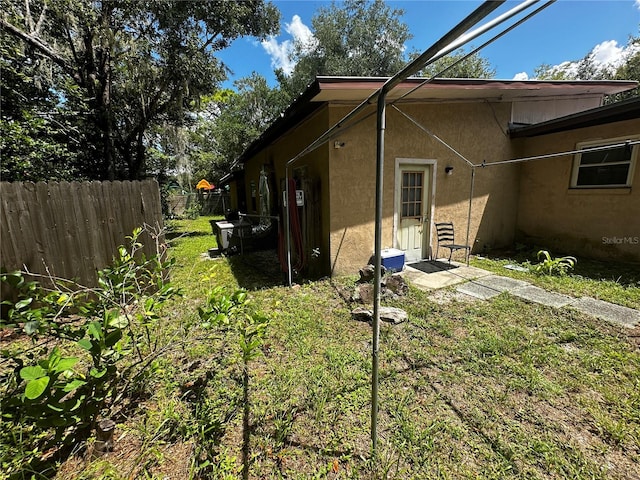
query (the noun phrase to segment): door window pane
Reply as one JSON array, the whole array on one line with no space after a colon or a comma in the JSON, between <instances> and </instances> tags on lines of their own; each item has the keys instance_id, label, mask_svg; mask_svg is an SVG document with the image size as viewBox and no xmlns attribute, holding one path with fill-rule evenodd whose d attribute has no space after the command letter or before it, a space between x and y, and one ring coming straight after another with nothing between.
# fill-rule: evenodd
<instances>
[{"instance_id":1,"label":"door window pane","mask_svg":"<svg viewBox=\"0 0 640 480\"><path fill-rule=\"evenodd\" d=\"M401 214L403 218L420 218L422 215L422 203L423 193L424 171L405 171L402 175L401 195L402 203Z\"/></svg>"}]
</instances>

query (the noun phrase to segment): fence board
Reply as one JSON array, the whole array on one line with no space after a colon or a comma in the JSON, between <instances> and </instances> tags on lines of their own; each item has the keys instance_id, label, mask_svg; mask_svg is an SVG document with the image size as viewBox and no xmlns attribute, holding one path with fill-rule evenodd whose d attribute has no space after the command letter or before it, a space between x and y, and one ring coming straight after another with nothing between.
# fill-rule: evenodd
<instances>
[{"instance_id":1,"label":"fence board","mask_svg":"<svg viewBox=\"0 0 640 480\"><path fill-rule=\"evenodd\" d=\"M134 228L146 224L162 228L161 206L158 184L153 179L140 182L40 182L36 184L28 182L0 182L0 265L8 270L28 270L36 274L46 275L51 274L62 278L75 279L85 286L95 286L97 282L96 271L110 264L118 246L125 243ZM155 242L145 239L144 253L149 256L155 254Z\"/></svg>"},{"instance_id":2,"label":"fence board","mask_svg":"<svg viewBox=\"0 0 640 480\"><path fill-rule=\"evenodd\" d=\"M90 240L91 234L87 227L87 222L88 218L83 210L83 206L88 203L86 200L81 202L73 201L68 209L70 221L77 226L71 231L72 237L77 249L72 253L74 268L80 270L81 266L91 262L90 245ZM73 199L81 198L86 199L80 182L71 183L71 187ZM79 263L80 267L74 267Z\"/></svg>"},{"instance_id":3,"label":"fence board","mask_svg":"<svg viewBox=\"0 0 640 480\"><path fill-rule=\"evenodd\" d=\"M105 265L109 263L111 259L108 253L110 250L108 238L105 234L106 221L103 215L102 200L102 187L101 182L93 181L95 182L83 182L86 192L86 196L90 199L90 203L86 205L87 217L87 228L91 230L89 237L91 242L91 250L98 264Z\"/></svg>"},{"instance_id":4,"label":"fence board","mask_svg":"<svg viewBox=\"0 0 640 480\"><path fill-rule=\"evenodd\" d=\"M7 199L11 208L3 208L3 213L2 220L7 227L2 229L2 245L5 245L3 256L13 263L16 263L20 257L20 244L16 243L20 240L12 236L7 233L9 229L14 230L20 230L19 220L20 222L20 211L21 199L18 192L12 190L2 196L2 200Z\"/></svg>"},{"instance_id":5,"label":"fence board","mask_svg":"<svg viewBox=\"0 0 640 480\"><path fill-rule=\"evenodd\" d=\"M118 195L120 195L120 182L115 181L109 186L112 188L106 188L104 184L101 184L101 192L104 200L102 205L103 209L103 214L107 221L106 230L107 236L110 245L120 242L121 244L124 240L124 236L120 235L118 227L116 224L116 217L117 215L113 207ZM112 257L115 253L116 249L111 254ZM123 217L120 217L118 220L122 221Z\"/></svg>"},{"instance_id":6,"label":"fence board","mask_svg":"<svg viewBox=\"0 0 640 480\"><path fill-rule=\"evenodd\" d=\"M46 246L50 248L56 248L57 252L57 256L53 258L51 250L47 252L47 259L57 259L46 266L54 276L72 279L77 277L74 273L69 261L69 250L73 250L75 246L70 242L70 237L67 233L68 225L67 227L66 208L63 197L65 191L60 189L63 185L68 188L69 182L53 182L49 184L50 201L47 205L43 205L44 208L48 207L47 213L52 224L52 231L54 238L54 243ZM42 227L46 228L49 226L45 225ZM45 273L37 270L40 273Z\"/></svg>"},{"instance_id":7,"label":"fence board","mask_svg":"<svg viewBox=\"0 0 640 480\"><path fill-rule=\"evenodd\" d=\"M85 202L76 202L76 220L82 227L86 234L83 242L81 242L83 262L89 262L94 255L99 255L99 248L96 244L99 237L97 234L98 229L89 227L92 225L97 225L98 223L93 200L94 195L91 189L91 184L88 182L83 182L78 185L77 195L81 198L86 199ZM99 258L100 264L104 260Z\"/></svg>"},{"instance_id":8,"label":"fence board","mask_svg":"<svg viewBox=\"0 0 640 480\"><path fill-rule=\"evenodd\" d=\"M25 190L16 192L16 201L15 205L17 218L15 219L19 229L24 232L24 241L20 242L20 241L15 242L18 248L15 253L18 256L22 255L26 263L32 263L34 260L34 256L32 250L26 248L34 235L28 214L28 211L32 208L28 201L31 197L26 189ZM26 188L30 187L26 184Z\"/></svg>"},{"instance_id":9,"label":"fence board","mask_svg":"<svg viewBox=\"0 0 640 480\"><path fill-rule=\"evenodd\" d=\"M32 225L48 225L50 216L48 211L49 207L49 189L46 182L37 182L35 185L35 198L40 199L40 203L45 203L39 207L31 210L32 214ZM36 255L38 259L46 258L48 248L55 248L56 244L54 243L51 228L41 228L41 234L33 237L33 240L36 247ZM57 258L58 253L56 252L50 256Z\"/></svg>"}]
</instances>

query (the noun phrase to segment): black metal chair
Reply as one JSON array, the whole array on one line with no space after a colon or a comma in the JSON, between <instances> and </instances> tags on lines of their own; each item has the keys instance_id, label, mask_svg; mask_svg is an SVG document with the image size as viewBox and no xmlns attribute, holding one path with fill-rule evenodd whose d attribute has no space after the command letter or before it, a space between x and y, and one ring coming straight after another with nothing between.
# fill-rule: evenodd
<instances>
[{"instance_id":1,"label":"black metal chair","mask_svg":"<svg viewBox=\"0 0 640 480\"><path fill-rule=\"evenodd\" d=\"M456 244L455 241L455 235L453 223L449 222L442 222L440 223L435 223L437 234L437 243L436 258L438 258L439 249L441 246L450 250L448 261L450 263L453 252L459 250L465 250L465 258L468 258L470 251L470 245Z\"/></svg>"}]
</instances>

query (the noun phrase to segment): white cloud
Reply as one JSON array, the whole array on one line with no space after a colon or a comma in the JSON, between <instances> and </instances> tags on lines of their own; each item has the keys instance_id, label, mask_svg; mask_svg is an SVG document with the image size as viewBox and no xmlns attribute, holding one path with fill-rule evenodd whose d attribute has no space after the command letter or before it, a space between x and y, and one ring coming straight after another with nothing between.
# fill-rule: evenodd
<instances>
[{"instance_id":1,"label":"white cloud","mask_svg":"<svg viewBox=\"0 0 640 480\"><path fill-rule=\"evenodd\" d=\"M526 73L528 72L521 72L514 75L513 80L520 81L525 80L529 80L529 75Z\"/></svg>"},{"instance_id":2,"label":"white cloud","mask_svg":"<svg viewBox=\"0 0 640 480\"><path fill-rule=\"evenodd\" d=\"M615 68L619 67L623 63L625 48L618 46L617 41L613 40L605 41L595 46L591 53L596 64L611 66Z\"/></svg>"},{"instance_id":3,"label":"white cloud","mask_svg":"<svg viewBox=\"0 0 640 480\"><path fill-rule=\"evenodd\" d=\"M275 36L270 36L268 39L261 42L264 49L271 58L271 64L273 68L281 68L286 75L290 75L295 67L295 61L290 57L295 44L300 44L309 49L313 47L315 43L315 39L310 29L302 21L299 15L293 15L291 23L285 24L285 30L292 38L279 42Z\"/></svg>"},{"instance_id":4,"label":"white cloud","mask_svg":"<svg viewBox=\"0 0 640 480\"><path fill-rule=\"evenodd\" d=\"M635 0L635 5L640 11L640 0Z\"/></svg>"},{"instance_id":5,"label":"white cloud","mask_svg":"<svg viewBox=\"0 0 640 480\"><path fill-rule=\"evenodd\" d=\"M266 52L271 58L271 66L274 68L281 68L285 74L290 75L295 65L296 64L289 59L289 53L291 49L291 43L288 39L280 44L275 37L271 36L267 40L263 40L261 43Z\"/></svg>"},{"instance_id":6,"label":"white cloud","mask_svg":"<svg viewBox=\"0 0 640 480\"><path fill-rule=\"evenodd\" d=\"M595 46L588 54L591 58L593 65L597 71L612 73L625 62L628 57L638 52L639 47L634 44L624 46L620 46L616 40L606 40ZM575 61L566 61L551 67L550 73L562 73L566 74L567 78L576 78L580 62L582 59ZM636 4L640 7L640 0L636 0Z\"/></svg>"},{"instance_id":7,"label":"white cloud","mask_svg":"<svg viewBox=\"0 0 640 480\"><path fill-rule=\"evenodd\" d=\"M306 26L298 15L294 15L291 23L285 25L285 31L290 34L294 38L294 42L298 42L309 47L313 46L315 43L315 38L309 27Z\"/></svg>"}]
</instances>

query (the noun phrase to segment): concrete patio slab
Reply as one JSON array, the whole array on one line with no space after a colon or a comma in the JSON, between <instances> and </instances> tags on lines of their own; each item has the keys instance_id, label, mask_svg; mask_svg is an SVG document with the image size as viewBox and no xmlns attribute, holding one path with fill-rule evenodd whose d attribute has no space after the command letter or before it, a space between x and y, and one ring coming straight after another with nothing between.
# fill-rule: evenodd
<instances>
[{"instance_id":1,"label":"concrete patio slab","mask_svg":"<svg viewBox=\"0 0 640 480\"><path fill-rule=\"evenodd\" d=\"M560 308L568 305L575 301L575 298L569 296L547 291L541 288L530 285L520 287L510 291L511 294L518 297L531 302L553 307L556 308Z\"/></svg>"},{"instance_id":2,"label":"concrete patio slab","mask_svg":"<svg viewBox=\"0 0 640 480\"><path fill-rule=\"evenodd\" d=\"M456 291L479 299L486 300L494 297L502 293L500 290L490 287L492 286L483 285L475 281L471 281L473 282L468 282L456 288Z\"/></svg>"},{"instance_id":3,"label":"concrete patio slab","mask_svg":"<svg viewBox=\"0 0 640 480\"><path fill-rule=\"evenodd\" d=\"M402 273L406 280L410 282L415 286L423 290L430 290L448 287L492 274L490 272L474 267L467 267L466 265L453 262L454 268L441 271L437 271L430 273L426 273L407 265Z\"/></svg>"},{"instance_id":4,"label":"concrete patio slab","mask_svg":"<svg viewBox=\"0 0 640 480\"><path fill-rule=\"evenodd\" d=\"M519 288L531 285L528 282L521 280L514 279L497 275L489 275L484 277L483 277L476 280L476 283L495 289L501 292L514 290Z\"/></svg>"},{"instance_id":5,"label":"concrete patio slab","mask_svg":"<svg viewBox=\"0 0 640 480\"><path fill-rule=\"evenodd\" d=\"M640 325L640 311L599 300L588 297L581 297L569 306L581 312L609 322L629 328L633 328Z\"/></svg>"}]
</instances>

